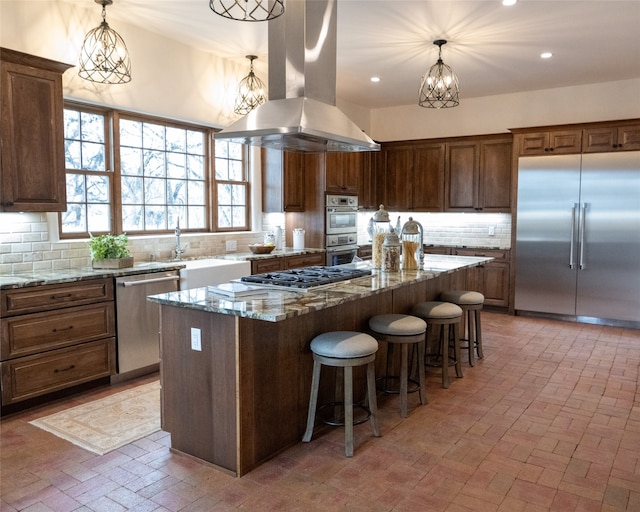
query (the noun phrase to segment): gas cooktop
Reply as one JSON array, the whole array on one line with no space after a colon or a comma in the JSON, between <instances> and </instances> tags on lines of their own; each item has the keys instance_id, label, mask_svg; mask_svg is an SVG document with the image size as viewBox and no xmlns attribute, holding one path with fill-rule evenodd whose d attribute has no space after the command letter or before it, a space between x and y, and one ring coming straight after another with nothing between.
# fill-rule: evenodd
<instances>
[{"instance_id":1,"label":"gas cooktop","mask_svg":"<svg viewBox=\"0 0 640 512\"><path fill-rule=\"evenodd\" d=\"M339 266L313 266L309 267L258 274L242 277L241 281L259 285L269 285L274 287L291 288L302 290L308 289L361 277L372 274L370 269Z\"/></svg>"}]
</instances>

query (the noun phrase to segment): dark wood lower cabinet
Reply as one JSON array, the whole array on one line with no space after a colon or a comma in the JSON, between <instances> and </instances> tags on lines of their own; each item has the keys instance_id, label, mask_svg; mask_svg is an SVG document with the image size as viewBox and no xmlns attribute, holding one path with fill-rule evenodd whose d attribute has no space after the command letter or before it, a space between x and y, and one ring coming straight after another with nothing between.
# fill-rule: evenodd
<instances>
[{"instance_id":1,"label":"dark wood lower cabinet","mask_svg":"<svg viewBox=\"0 0 640 512\"><path fill-rule=\"evenodd\" d=\"M466 289L480 292L485 296L485 300L484 304L489 306L508 307L509 303L509 273L510 267L508 250L499 250L489 249L485 250L471 249L456 249L454 254L462 256L474 256L491 257L495 258L493 261L467 270Z\"/></svg>"}]
</instances>

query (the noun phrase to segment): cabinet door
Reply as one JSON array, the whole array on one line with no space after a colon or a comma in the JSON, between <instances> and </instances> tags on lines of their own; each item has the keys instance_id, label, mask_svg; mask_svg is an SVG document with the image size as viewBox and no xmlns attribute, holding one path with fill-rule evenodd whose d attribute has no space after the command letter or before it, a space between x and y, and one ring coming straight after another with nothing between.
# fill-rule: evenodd
<instances>
[{"instance_id":1,"label":"cabinet door","mask_svg":"<svg viewBox=\"0 0 640 512\"><path fill-rule=\"evenodd\" d=\"M16 211L49 212L66 210L66 196L63 121L62 73L70 66L1 48L0 63L1 118L0 123L0 182L1 194L0 211Z\"/></svg>"},{"instance_id":2,"label":"cabinet door","mask_svg":"<svg viewBox=\"0 0 640 512\"><path fill-rule=\"evenodd\" d=\"M411 199L410 210L421 211L443 211L444 207L444 186L445 164L445 144L435 144L430 146L416 147L413 151L413 171L407 184L407 188L411 188Z\"/></svg>"},{"instance_id":3,"label":"cabinet door","mask_svg":"<svg viewBox=\"0 0 640 512\"><path fill-rule=\"evenodd\" d=\"M475 211L478 203L477 193L480 153L478 142L447 143L447 150L445 182L445 210L450 211Z\"/></svg>"},{"instance_id":4,"label":"cabinet door","mask_svg":"<svg viewBox=\"0 0 640 512\"><path fill-rule=\"evenodd\" d=\"M284 257L272 257L274 258L269 258L254 260L251 263L252 268L251 271L252 274L260 274L264 273L284 270L285 266Z\"/></svg>"},{"instance_id":5,"label":"cabinet door","mask_svg":"<svg viewBox=\"0 0 640 512\"><path fill-rule=\"evenodd\" d=\"M485 141L481 143L478 201L477 208L483 211L491 211L510 212L511 183L512 141L510 138L491 141Z\"/></svg>"},{"instance_id":6,"label":"cabinet door","mask_svg":"<svg viewBox=\"0 0 640 512\"><path fill-rule=\"evenodd\" d=\"M552 153L555 154L569 154L580 153L582 148L582 134L581 130L559 130L555 131L534 132L521 134L519 138L519 155L540 155Z\"/></svg>"},{"instance_id":7,"label":"cabinet door","mask_svg":"<svg viewBox=\"0 0 640 512\"><path fill-rule=\"evenodd\" d=\"M583 148L583 153L606 152L625 150L635 150L640 149L640 125L630 125L619 127L608 127L585 129L583 136L584 143Z\"/></svg>"},{"instance_id":8,"label":"cabinet door","mask_svg":"<svg viewBox=\"0 0 640 512\"><path fill-rule=\"evenodd\" d=\"M328 152L326 155L325 172L325 190L329 193L359 195L363 166L363 153L357 152Z\"/></svg>"},{"instance_id":9,"label":"cabinet door","mask_svg":"<svg viewBox=\"0 0 640 512\"><path fill-rule=\"evenodd\" d=\"M382 197L382 204L384 204L386 210L403 211L409 209L409 196L411 188L411 182L408 176L411 176L413 163L413 150L409 147L405 146L401 148L394 148L384 149L383 164L381 171L381 179L379 182L381 187L378 192L378 197Z\"/></svg>"},{"instance_id":10,"label":"cabinet door","mask_svg":"<svg viewBox=\"0 0 640 512\"><path fill-rule=\"evenodd\" d=\"M262 188L263 211L268 213L277 212L304 212L305 199L304 176L304 153L288 152L264 147L261 152Z\"/></svg>"},{"instance_id":11,"label":"cabinet door","mask_svg":"<svg viewBox=\"0 0 640 512\"><path fill-rule=\"evenodd\" d=\"M311 253L298 255L288 256L285 257L285 269L292 269L325 264L325 253L317 252L319 253Z\"/></svg>"}]
</instances>

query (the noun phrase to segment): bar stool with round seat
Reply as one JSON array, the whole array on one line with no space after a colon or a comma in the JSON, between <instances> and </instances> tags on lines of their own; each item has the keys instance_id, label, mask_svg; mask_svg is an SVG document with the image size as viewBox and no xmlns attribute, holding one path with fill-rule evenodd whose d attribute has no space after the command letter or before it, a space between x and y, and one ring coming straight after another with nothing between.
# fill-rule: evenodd
<instances>
[{"instance_id":1,"label":"bar stool with round seat","mask_svg":"<svg viewBox=\"0 0 640 512\"><path fill-rule=\"evenodd\" d=\"M377 414L377 405L375 383L375 355L378 349L378 342L371 336L364 333L349 331L334 331L321 334L312 339L310 346L314 361L310 399L306 430L303 437L303 442L309 442L312 437L315 421L321 369L322 365L344 368L344 414L345 440L345 453L347 457L353 456L354 449L353 434L353 367L366 365L368 408L369 418L374 436L380 436Z\"/></svg>"},{"instance_id":2,"label":"bar stool with round seat","mask_svg":"<svg viewBox=\"0 0 640 512\"><path fill-rule=\"evenodd\" d=\"M400 413L402 417L407 417L407 405L408 385L410 381L409 372L409 346L417 347L418 383L411 392L419 391L420 404L424 405L426 401L426 394L424 380L424 368L425 338L427 325L425 321L415 316L400 314L382 314L369 318L369 327L373 337L388 344L387 355L386 375L381 378L384 382L391 378L389 364L393 347L396 343L401 345L401 363L399 383ZM386 386L383 391L389 393L394 392Z\"/></svg>"},{"instance_id":3,"label":"bar stool with round seat","mask_svg":"<svg viewBox=\"0 0 640 512\"><path fill-rule=\"evenodd\" d=\"M451 290L441 293L440 299L458 305L463 311L463 331L461 337L461 341L466 341L467 345L461 348L468 348L470 366L474 366L474 349L479 359L483 358L482 341L480 312L483 308L484 298L483 294L474 291L462 290ZM465 331L465 319L467 327Z\"/></svg>"},{"instance_id":4,"label":"bar stool with round seat","mask_svg":"<svg viewBox=\"0 0 640 512\"><path fill-rule=\"evenodd\" d=\"M440 301L427 301L415 304L412 310L412 314L424 320L427 324L427 334L430 326L439 326L439 348L438 355L441 359L442 377L442 384L445 389L449 387L449 369L450 360L455 367L457 378L463 378L460 357L459 326L463 311L460 307L452 303ZM450 354L453 349L453 355ZM434 354L428 354L429 357Z\"/></svg>"}]
</instances>

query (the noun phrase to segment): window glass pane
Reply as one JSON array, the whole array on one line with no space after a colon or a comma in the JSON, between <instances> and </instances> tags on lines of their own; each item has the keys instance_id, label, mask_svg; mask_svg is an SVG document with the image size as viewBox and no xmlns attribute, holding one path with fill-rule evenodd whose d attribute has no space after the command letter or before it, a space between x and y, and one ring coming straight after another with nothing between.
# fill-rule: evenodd
<instances>
[{"instance_id":1,"label":"window glass pane","mask_svg":"<svg viewBox=\"0 0 640 512\"><path fill-rule=\"evenodd\" d=\"M163 230L167 229L167 224L166 211L164 206L147 206L145 209L145 230Z\"/></svg>"},{"instance_id":2,"label":"window glass pane","mask_svg":"<svg viewBox=\"0 0 640 512\"><path fill-rule=\"evenodd\" d=\"M127 206L123 205L122 209L123 223L123 232L136 231L141 231L144 227L144 210L143 206L139 205Z\"/></svg>"},{"instance_id":3,"label":"window glass pane","mask_svg":"<svg viewBox=\"0 0 640 512\"><path fill-rule=\"evenodd\" d=\"M229 142L228 144L229 158L231 159L242 160L243 158L244 145L237 143Z\"/></svg>"},{"instance_id":4,"label":"window glass pane","mask_svg":"<svg viewBox=\"0 0 640 512\"><path fill-rule=\"evenodd\" d=\"M109 203L110 199L110 193L109 180L108 176L98 175L88 175L86 180L87 186L87 201L91 203Z\"/></svg>"},{"instance_id":5,"label":"window glass pane","mask_svg":"<svg viewBox=\"0 0 640 512\"><path fill-rule=\"evenodd\" d=\"M239 160L229 160L229 175L228 179L231 181L243 181L244 169L243 170L244 165L243 162Z\"/></svg>"},{"instance_id":6,"label":"window glass pane","mask_svg":"<svg viewBox=\"0 0 640 512\"><path fill-rule=\"evenodd\" d=\"M67 169L74 169L78 170L82 168L81 165L81 144L79 141L65 140L65 165Z\"/></svg>"},{"instance_id":7,"label":"window glass pane","mask_svg":"<svg viewBox=\"0 0 640 512\"><path fill-rule=\"evenodd\" d=\"M229 160L224 159L216 157L215 160L215 178L219 180L228 180L228 170Z\"/></svg>"},{"instance_id":8,"label":"window glass pane","mask_svg":"<svg viewBox=\"0 0 640 512\"><path fill-rule=\"evenodd\" d=\"M217 189L217 200L219 205L231 205L231 185L224 183L222 184L218 184Z\"/></svg>"},{"instance_id":9,"label":"window glass pane","mask_svg":"<svg viewBox=\"0 0 640 512\"><path fill-rule=\"evenodd\" d=\"M144 175L147 176L163 177L166 176L166 169L164 155L165 157L165 152L156 151L152 151L144 151L143 155L144 159Z\"/></svg>"},{"instance_id":10,"label":"window glass pane","mask_svg":"<svg viewBox=\"0 0 640 512\"><path fill-rule=\"evenodd\" d=\"M97 114L85 112L81 112L81 136L82 140L95 142L104 143L104 136L105 132L104 121L104 116L101 114Z\"/></svg>"},{"instance_id":11,"label":"window glass pane","mask_svg":"<svg viewBox=\"0 0 640 512\"><path fill-rule=\"evenodd\" d=\"M244 226L246 217L246 209L243 207L234 207L232 210L233 217L232 222L233 227L240 227Z\"/></svg>"},{"instance_id":12,"label":"window glass pane","mask_svg":"<svg viewBox=\"0 0 640 512\"><path fill-rule=\"evenodd\" d=\"M165 181L161 179L152 179L144 178L144 203L148 205L152 205L165 204Z\"/></svg>"},{"instance_id":13,"label":"window glass pane","mask_svg":"<svg viewBox=\"0 0 640 512\"><path fill-rule=\"evenodd\" d=\"M83 174L75 174L67 173L66 178L66 194L68 203L72 202L75 203L80 202L84 202L86 198L85 179Z\"/></svg>"},{"instance_id":14,"label":"window glass pane","mask_svg":"<svg viewBox=\"0 0 640 512\"><path fill-rule=\"evenodd\" d=\"M165 131L164 126L145 122L143 125L143 147L145 148L163 150L165 149Z\"/></svg>"},{"instance_id":15,"label":"window glass pane","mask_svg":"<svg viewBox=\"0 0 640 512\"><path fill-rule=\"evenodd\" d=\"M231 207L227 206L218 206L218 226L221 228L228 228L232 227L232 218Z\"/></svg>"},{"instance_id":16,"label":"window glass pane","mask_svg":"<svg viewBox=\"0 0 640 512\"><path fill-rule=\"evenodd\" d=\"M187 209L183 206L170 206L167 208L168 226L170 228L174 228L178 223L178 219L180 224L181 228L192 227L188 224L187 217Z\"/></svg>"},{"instance_id":17,"label":"window glass pane","mask_svg":"<svg viewBox=\"0 0 640 512\"><path fill-rule=\"evenodd\" d=\"M110 211L109 205L99 204L89 204L87 209L88 225L88 230L91 232L111 232Z\"/></svg>"},{"instance_id":18,"label":"window glass pane","mask_svg":"<svg viewBox=\"0 0 640 512\"><path fill-rule=\"evenodd\" d=\"M73 110L64 109L64 128L65 138L69 139L80 140L80 112Z\"/></svg>"},{"instance_id":19,"label":"window glass pane","mask_svg":"<svg viewBox=\"0 0 640 512\"><path fill-rule=\"evenodd\" d=\"M187 204L187 182L184 180L167 180L167 204L172 205L183 205Z\"/></svg>"},{"instance_id":20,"label":"window glass pane","mask_svg":"<svg viewBox=\"0 0 640 512\"><path fill-rule=\"evenodd\" d=\"M120 135L120 145L125 146L142 147L142 122L125 119L119 119Z\"/></svg>"},{"instance_id":21,"label":"window glass pane","mask_svg":"<svg viewBox=\"0 0 640 512\"><path fill-rule=\"evenodd\" d=\"M232 188L232 205L245 205L245 186L241 185L233 185Z\"/></svg>"},{"instance_id":22,"label":"window glass pane","mask_svg":"<svg viewBox=\"0 0 640 512\"><path fill-rule=\"evenodd\" d=\"M62 213L61 217L65 233L82 233L87 232L86 212L84 204L78 204L68 203L67 207L67 211Z\"/></svg>"},{"instance_id":23,"label":"window glass pane","mask_svg":"<svg viewBox=\"0 0 640 512\"><path fill-rule=\"evenodd\" d=\"M190 130L187 130L187 152L192 154L199 155L205 155L204 133Z\"/></svg>"},{"instance_id":24,"label":"window glass pane","mask_svg":"<svg viewBox=\"0 0 640 512\"><path fill-rule=\"evenodd\" d=\"M125 175L142 175L142 149L134 148L122 147L120 153L120 157L121 173Z\"/></svg>"},{"instance_id":25,"label":"window glass pane","mask_svg":"<svg viewBox=\"0 0 640 512\"><path fill-rule=\"evenodd\" d=\"M123 177L121 181L122 189L121 191L123 204L144 204L143 187L143 179L141 178Z\"/></svg>"},{"instance_id":26,"label":"window glass pane","mask_svg":"<svg viewBox=\"0 0 640 512\"><path fill-rule=\"evenodd\" d=\"M83 142L81 145L82 156L81 154L82 164L82 168L86 170L105 171L105 154L104 156L105 146L101 144L87 142Z\"/></svg>"},{"instance_id":27,"label":"window glass pane","mask_svg":"<svg viewBox=\"0 0 640 512\"><path fill-rule=\"evenodd\" d=\"M200 156L192 155L187 155L187 162L188 178L190 179L205 180L205 162L204 157Z\"/></svg>"},{"instance_id":28,"label":"window glass pane","mask_svg":"<svg viewBox=\"0 0 640 512\"><path fill-rule=\"evenodd\" d=\"M204 182L189 181L188 186L188 200L189 204L194 205L205 205L205 186Z\"/></svg>"},{"instance_id":29,"label":"window glass pane","mask_svg":"<svg viewBox=\"0 0 640 512\"><path fill-rule=\"evenodd\" d=\"M228 141L215 139L215 153L216 157L219 157L225 159L229 158L229 152L228 145L229 145Z\"/></svg>"},{"instance_id":30,"label":"window glass pane","mask_svg":"<svg viewBox=\"0 0 640 512\"><path fill-rule=\"evenodd\" d=\"M167 177L174 178L186 178L186 170L185 155L181 153L169 153L167 156Z\"/></svg>"},{"instance_id":31,"label":"window glass pane","mask_svg":"<svg viewBox=\"0 0 640 512\"><path fill-rule=\"evenodd\" d=\"M194 206L190 206L188 209L188 229L202 229L206 227L206 210L204 206L200 207Z\"/></svg>"},{"instance_id":32,"label":"window glass pane","mask_svg":"<svg viewBox=\"0 0 640 512\"><path fill-rule=\"evenodd\" d=\"M174 152L186 152L186 132L184 129L171 127L166 127L166 150Z\"/></svg>"}]
</instances>

